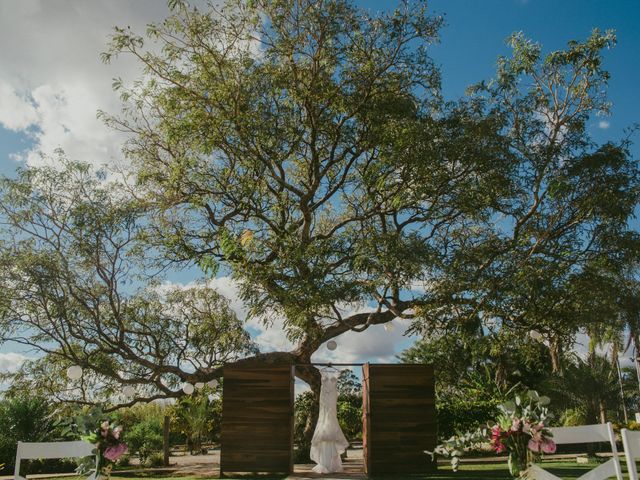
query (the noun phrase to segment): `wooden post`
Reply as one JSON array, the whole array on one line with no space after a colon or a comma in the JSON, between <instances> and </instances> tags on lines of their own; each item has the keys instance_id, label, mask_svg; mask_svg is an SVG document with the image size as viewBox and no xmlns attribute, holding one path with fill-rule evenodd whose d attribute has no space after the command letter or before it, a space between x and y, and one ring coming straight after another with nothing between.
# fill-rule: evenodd
<instances>
[{"instance_id":1,"label":"wooden post","mask_svg":"<svg viewBox=\"0 0 640 480\"><path fill-rule=\"evenodd\" d=\"M163 463L165 467L169 466L170 444L169 445L170 427L170 417L167 415L164 416L163 435Z\"/></svg>"}]
</instances>

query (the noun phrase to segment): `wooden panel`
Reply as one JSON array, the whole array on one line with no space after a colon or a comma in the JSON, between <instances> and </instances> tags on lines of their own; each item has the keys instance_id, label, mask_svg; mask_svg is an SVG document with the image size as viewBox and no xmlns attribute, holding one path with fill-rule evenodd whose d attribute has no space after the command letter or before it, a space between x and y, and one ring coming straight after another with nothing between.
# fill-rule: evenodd
<instances>
[{"instance_id":1,"label":"wooden panel","mask_svg":"<svg viewBox=\"0 0 640 480\"><path fill-rule=\"evenodd\" d=\"M436 467L424 450L433 450L437 441L437 428L435 404L435 386L433 368L428 365L374 365L366 364L363 369L363 449L365 472L370 476L382 474L401 473L422 473L434 471Z\"/></svg>"},{"instance_id":2,"label":"wooden panel","mask_svg":"<svg viewBox=\"0 0 640 480\"><path fill-rule=\"evenodd\" d=\"M225 366L223 388L223 408L221 432L221 446L220 477L229 472L274 473L290 473L293 469L293 420L294 392L293 371L291 366L240 367L236 366Z\"/></svg>"}]
</instances>

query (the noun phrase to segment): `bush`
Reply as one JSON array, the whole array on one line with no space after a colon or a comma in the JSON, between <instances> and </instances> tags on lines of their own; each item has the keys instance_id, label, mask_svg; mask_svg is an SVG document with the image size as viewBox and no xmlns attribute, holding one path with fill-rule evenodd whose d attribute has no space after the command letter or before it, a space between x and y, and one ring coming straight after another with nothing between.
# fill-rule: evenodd
<instances>
[{"instance_id":1,"label":"bush","mask_svg":"<svg viewBox=\"0 0 640 480\"><path fill-rule=\"evenodd\" d=\"M127 444L131 453L137 452L139 456L141 464L146 463L149 457L155 453L162 451L163 445L163 429L160 419L148 419L132 426L129 430L124 432L124 440Z\"/></svg>"},{"instance_id":2,"label":"bush","mask_svg":"<svg viewBox=\"0 0 640 480\"><path fill-rule=\"evenodd\" d=\"M160 467L164 466L164 456L162 452L155 452L150 454L147 458L144 464L148 467Z\"/></svg>"},{"instance_id":3,"label":"bush","mask_svg":"<svg viewBox=\"0 0 640 480\"><path fill-rule=\"evenodd\" d=\"M587 424L586 416L584 410L580 408L571 408L565 410L560 417L560 425L567 427L585 425Z\"/></svg>"},{"instance_id":4,"label":"bush","mask_svg":"<svg viewBox=\"0 0 640 480\"><path fill-rule=\"evenodd\" d=\"M17 446L17 441L33 442L54 441L59 436L52 418L53 408L46 400L36 397L17 397L0 400L0 463L5 465L0 471L4 473L13 471ZM69 464L59 461L49 461L43 462L33 461L23 467L33 473L43 468L49 471L67 469Z\"/></svg>"},{"instance_id":5,"label":"bush","mask_svg":"<svg viewBox=\"0 0 640 480\"><path fill-rule=\"evenodd\" d=\"M124 454L117 462L117 466L120 467L126 467L130 466L130 464L131 458L129 454Z\"/></svg>"},{"instance_id":6,"label":"bush","mask_svg":"<svg viewBox=\"0 0 640 480\"><path fill-rule=\"evenodd\" d=\"M462 400L455 397L440 401L436 404L438 423L438 435L440 439L445 440L457 434L463 434L467 432L473 431L482 426L498 415L498 406L501 402L497 400Z\"/></svg>"}]
</instances>

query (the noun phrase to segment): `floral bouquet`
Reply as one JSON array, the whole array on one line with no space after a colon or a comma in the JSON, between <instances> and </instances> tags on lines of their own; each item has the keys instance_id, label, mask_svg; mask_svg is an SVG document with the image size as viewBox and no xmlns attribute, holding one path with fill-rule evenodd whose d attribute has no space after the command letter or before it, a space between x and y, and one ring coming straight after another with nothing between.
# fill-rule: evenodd
<instances>
[{"instance_id":1,"label":"floral bouquet","mask_svg":"<svg viewBox=\"0 0 640 480\"><path fill-rule=\"evenodd\" d=\"M128 451L127 445L120 440L122 431L122 427L113 425L107 420L100 423L99 427L88 435L82 437L82 439L96 446L98 457L98 471L105 477L109 479L114 463L119 459Z\"/></svg>"},{"instance_id":2,"label":"floral bouquet","mask_svg":"<svg viewBox=\"0 0 640 480\"><path fill-rule=\"evenodd\" d=\"M553 441L551 433L546 426L550 417L547 406L550 402L549 398L544 396L540 397L536 391L529 391L525 399L518 395L511 401L499 406L500 412L496 424L490 426L490 443L495 453L508 453L509 471L513 477L519 476L527 469L528 463L534 460L543 453L548 454L556 453L556 445Z\"/></svg>"},{"instance_id":3,"label":"floral bouquet","mask_svg":"<svg viewBox=\"0 0 640 480\"><path fill-rule=\"evenodd\" d=\"M551 434L547 427L548 421L551 417L547 407L551 401L548 397L540 396L534 391L530 391L524 396L516 395L515 399L499 406L500 413L495 423L490 423L487 428L480 429L476 432L453 437L437 446L433 452L425 452L433 456L440 455L450 458L453 471L457 471L460 463L460 457L469 450L483 447L489 444L492 450L499 454L504 453L508 455L508 463L510 474L514 477L522 476L528 467L529 463L536 460L543 453L548 454L555 453L556 447Z\"/></svg>"}]
</instances>

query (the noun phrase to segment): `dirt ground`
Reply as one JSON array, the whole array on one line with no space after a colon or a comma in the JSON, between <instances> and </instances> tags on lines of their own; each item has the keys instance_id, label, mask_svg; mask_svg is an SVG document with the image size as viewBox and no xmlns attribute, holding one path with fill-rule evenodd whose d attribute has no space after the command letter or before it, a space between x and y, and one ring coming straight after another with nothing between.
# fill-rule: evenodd
<instances>
[{"instance_id":1,"label":"dirt ground","mask_svg":"<svg viewBox=\"0 0 640 480\"><path fill-rule=\"evenodd\" d=\"M220 454L220 450L211 450L208 454L192 456L193 455L174 453L170 458L171 467L167 468L156 469L162 471L171 471L171 475L184 476L198 476L211 478L219 476ZM364 479L362 450L361 448L347 450L347 459L343 462L345 472L331 477L338 479ZM318 478L326 478L326 476L316 474L311 471L315 464L296 464L294 474L286 478L293 480L298 480Z\"/></svg>"}]
</instances>

